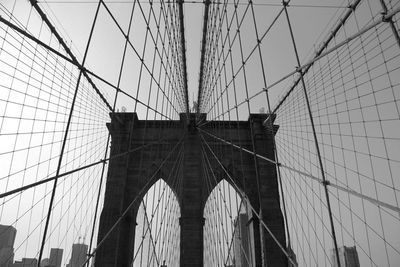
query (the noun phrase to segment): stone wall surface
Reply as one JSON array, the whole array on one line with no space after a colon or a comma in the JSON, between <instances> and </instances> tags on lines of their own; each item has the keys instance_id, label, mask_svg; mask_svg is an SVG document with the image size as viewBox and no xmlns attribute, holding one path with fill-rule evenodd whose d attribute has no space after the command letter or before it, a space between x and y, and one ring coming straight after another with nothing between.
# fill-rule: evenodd
<instances>
[{"instance_id":1,"label":"stone wall surface","mask_svg":"<svg viewBox=\"0 0 400 267\"><path fill-rule=\"evenodd\" d=\"M249 120L237 122L205 121L204 116L199 130L196 126L196 114L189 114L189 120L184 113L179 121L140 121L135 113L114 113L108 126L112 139L110 155L113 159L109 163L104 204L100 219L98 242L100 242L123 213L130 206L129 211L101 245L96 253L95 266L102 267L128 266L133 258L136 222L136 216L141 200L151 186L160 178L164 179L175 193L181 208L181 217L179 221L181 229L180 238L180 266L189 266L198 267L203 266L203 228L204 224L203 211L205 203L211 191L222 179L226 179L233 186L248 196L251 204L280 243L285 245L285 236L283 216L280 208L277 176L275 164L259 159L252 154L244 152L211 136L213 135L252 151L254 146L258 154L274 160L272 136L279 126L269 127L262 126L268 114L251 114ZM256 266L287 266L287 261L283 253L272 238L259 223L258 218L255 213L249 225L254 231ZM169 178L173 173L174 163L181 153L183 153L181 169L182 182L179 186ZM213 178L213 185L205 180L207 165L216 171L206 174ZM203 157L202 151L208 156Z\"/></svg>"}]
</instances>

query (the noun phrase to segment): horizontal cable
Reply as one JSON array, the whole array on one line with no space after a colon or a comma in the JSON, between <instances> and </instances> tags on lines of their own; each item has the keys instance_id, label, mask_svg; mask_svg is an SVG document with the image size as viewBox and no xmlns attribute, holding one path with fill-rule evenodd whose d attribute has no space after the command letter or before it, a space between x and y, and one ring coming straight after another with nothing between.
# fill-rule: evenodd
<instances>
[{"instance_id":1,"label":"horizontal cable","mask_svg":"<svg viewBox=\"0 0 400 267\"><path fill-rule=\"evenodd\" d=\"M328 181L325 182L321 179L313 175L296 169L275 161L259 154L255 152L242 147L226 140L225 140L199 128L198 129L202 132L222 142L253 155L253 154L257 157L261 159L277 165L279 166L310 178L320 183L321 184L325 184L333 187L356 196L364 199L378 206L382 206L392 210L396 212L400 213L400 208L382 201L369 197L363 194L357 192L347 187L343 187L339 185L334 184Z\"/></svg>"},{"instance_id":2,"label":"horizontal cable","mask_svg":"<svg viewBox=\"0 0 400 267\"><path fill-rule=\"evenodd\" d=\"M97 251L111 234L117 226L122 220L133 206L133 204L137 201L139 197L144 191L151 182L154 177L163 166L165 163L170 157L174 151L175 151L179 144L181 144L183 140L185 135L183 135L181 139L176 143L172 149L165 158L160 164L150 177L146 179L147 181L125 210L114 224L104 236L103 239L98 242L97 246L93 251L92 253L88 254L88 256L84 263L80 266L83 267L88 262L90 258L94 257Z\"/></svg>"},{"instance_id":3,"label":"horizontal cable","mask_svg":"<svg viewBox=\"0 0 400 267\"><path fill-rule=\"evenodd\" d=\"M251 100L257 96L265 92L270 90L279 84L297 73L302 72L319 60L355 39L368 31L372 29L381 23L391 18L395 15L400 12L400 6L385 15L383 15L381 19L373 22L356 33L322 53L318 56L298 67L293 71L283 76L279 79L249 97L249 98L242 101L235 105L218 115L211 119L213 120L217 119L221 117ZM277 105L271 114L275 114L286 98L284 97ZM198 126L204 125L210 122L210 120ZM269 117L264 121L264 123L268 121ZM287 93L285 96L289 95Z\"/></svg>"},{"instance_id":4,"label":"horizontal cable","mask_svg":"<svg viewBox=\"0 0 400 267\"><path fill-rule=\"evenodd\" d=\"M105 79L91 71L85 67L82 67L79 62L75 62L58 51L46 44L27 32L17 26L6 20L0 15L0 21L24 36L34 41L58 56L64 59L74 65L85 73L89 74L103 82L128 97L132 99L143 106L148 108L154 112L167 119L171 119L171 118L149 106L142 101L133 96L122 89L118 86L117 86ZM173 107L177 114L179 112Z\"/></svg>"},{"instance_id":5,"label":"horizontal cable","mask_svg":"<svg viewBox=\"0 0 400 267\"><path fill-rule=\"evenodd\" d=\"M117 154L112 156L113 157L106 158L90 164L62 173L39 181L10 191L0 194L0 198L3 198L16 193L35 187L39 185L44 184L57 179L74 173L83 170L97 165L101 163L105 164L106 162L126 155L152 145L159 144L162 139L162 138L158 140L157 141L148 143L122 153Z\"/></svg>"},{"instance_id":6,"label":"horizontal cable","mask_svg":"<svg viewBox=\"0 0 400 267\"><path fill-rule=\"evenodd\" d=\"M229 173L220 161L220 160L215 154L207 142L204 138L202 134L201 133L201 138L204 143L216 160L217 162L223 170L228 177L235 188L241 194L242 198L247 199L248 204L251 208L253 212L259 220L259 221L268 232L278 246L285 255L292 265L293 264L295 266L299 266L293 260L287 252L285 248L280 243L275 236L271 231L268 226L264 223L262 219L256 210L254 209L245 193L241 190L240 189L233 179ZM206 131L201 131L204 132Z\"/></svg>"},{"instance_id":7,"label":"horizontal cable","mask_svg":"<svg viewBox=\"0 0 400 267\"><path fill-rule=\"evenodd\" d=\"M77 59L67 45L51 23L45 14L41 9L37 3L37 0L30 0L30 2L35 9L37 11L41 18L46 24L50 30L51 32L56 38L63 48L71 58L72 60L73 61L79 64ZM88 75L87 74L84 69L81 69L83 74L92 87L100 97L110 110L112 110L111 106Z\"/></svg>"}]
</instances>

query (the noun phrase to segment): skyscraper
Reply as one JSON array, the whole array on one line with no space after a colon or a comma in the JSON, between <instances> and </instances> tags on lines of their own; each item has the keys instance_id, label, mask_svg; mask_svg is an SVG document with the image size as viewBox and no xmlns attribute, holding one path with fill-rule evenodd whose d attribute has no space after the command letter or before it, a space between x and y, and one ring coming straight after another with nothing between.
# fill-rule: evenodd
<instances>
[{"instance_id":1,"label":"skyscraper","mask_svg":"<svg viewBox=\"0 0 400 267\"><path fill-rule=\"evenodd\" d=\"M44 260L43 258L40 264L40 267L51 267L49 263L49 259L48 258L44 258Z\"/></svg>"},{"instance_id":2,"label":"skyscraper","mask_svg":"<svg viewBox=\"0 0 400 267\"><path fill-rule=\"evenodd\" d=\"M72 252L70 260L68 264L67 263L67 267L79 267L83 265L86 259L88 247L86 244L73 244L72 248Z\"/></svg>"},{"instance_id":3,"label":"skyscraper","mask_svg":"<svg viewBox=\"0 0 400 267\"><path fill-rule=\"evenodd\" d=\"M5 267L13 266L12 265L14 257L13 248L11 247L0 248L0 266Z\"/></svg>"},{"instance_id":4,"label":"skyscraper","mask_svg":"<svg viewBox=\"0 0 400 267\"><path fill-rule=\"evenodd\" d=\"M16 234L16 230L14 227L6 225L0 225L0 266L5 267L12 266L12 265L14 258L14 250L13 248L15 240Z\"/></svg>"},{"instance_id":5,"label":"skyscraper","mask_svg":"<svg viewBox=\"0 0 400 267\"><path fill-rule=\"evenodd\" d=\"M21 261L17 261L11 266L16 267L37 267L37 263L38 263L37 259L33 258L22 258L22 260Z\"/></svg>"},{"instance_id":6,"label":"skyscraper","mask_svg":"<svg viewBox=\"0 0 400 267\"><path fill-rule=\"evenodd\" d=\"M62 258L63 254L63 249L57 248L51 248L49 262L49 266L54 267L61 267Z\"/></svg>"},{"instance_id":7,"label":"skyscraper","mask_svg":"<svg viewBox=\"0 0 400 267\"><path fill-rule=\"evenodd\" d=\"M246 267L253 266L253 259L251 251L251 237L248 226L249 216L245 213L239 213L235 221L234 244L234 260L235 258L234 265L236 267Z\"/></svg>"},{"instance_id":8,"label":"skyscraper","mask_svg":"<svg viewBox=\"0 0 400 267\"><path fill-rule=\"evenodd\" d=\"M357 251L355 246L351 247L348 247L345 246L338 248L340 264L341 267L360 267L360 265ZM331 255L332 262L334 267L338 267L335 250L333 248Z\"/></svg>"},{"instance_id":9,"label":"skyscraper","mask_svg":"<svg viewBox=\"0 0 400 267\"><path fill-rule=\"evenodd\" d=\"M297 260L296 255L290 246L287 249L287 254L288 252L289 256L293 262L297 265L298 264ZM292 264L288 259L288 267L293 267L296 265Z\"/></svg>"}]
</instances>

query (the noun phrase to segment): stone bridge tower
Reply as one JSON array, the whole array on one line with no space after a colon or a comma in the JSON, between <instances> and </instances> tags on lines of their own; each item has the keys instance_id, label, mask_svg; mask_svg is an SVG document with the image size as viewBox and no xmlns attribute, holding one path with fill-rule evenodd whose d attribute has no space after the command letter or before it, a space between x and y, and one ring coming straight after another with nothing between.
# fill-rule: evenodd
<instances>
[{"instance_id":1,"label":"stone bridge tower","mask_svg":"<svg viewBox=\"0 0 400 267\"><path fill-rule=\"evenodd\" d=\"M148 190L158 179L168 177L180 149L184 154L181 170L183 177L182 184L179 188L165 180L175 193L181 208L181 217L179 221L181 230L180 237L180 267L203 267L203 211L205 203L210 193L205 184L201 147L203 137L210 146L219 146L212 156L211 150L204 149L209 153L209 158L218 157L220 162L216 160L211 163L218 179L213 186L217 185L220 180L224 179L240 188L248 197L251 204L255 209L262 212L263 220L281 244L285 245L284 223L279 201L278 184L275 165L263 160L255 160L253 155L239 150L214 138L210 134L252 150L252 140L254 140L257 154L274 159L272 136L279 127L264 127L263 122L268 116L264 114L251 114L248 121L210 121L204 124L199 131L196 127L196 118L205 121L205 114L190 114L189 119L182 113L179 121L149 121L139 120L136 113L116 113L111 116L111 122L107 125L112 137L111 156L121 155L109 162L104 205L99 224L98 242L102 239L130 204L135 199L129 211L96 252L95 267L114 267L129 266L134 252L136 217L141 200ZM270 235L265 232L254 214L248 225L254 232L255 266L287 266L287 259ZM261 193L259 198L258 187ZM135 152L125 153L129 150Z\"/></svg>"}]
</instances>

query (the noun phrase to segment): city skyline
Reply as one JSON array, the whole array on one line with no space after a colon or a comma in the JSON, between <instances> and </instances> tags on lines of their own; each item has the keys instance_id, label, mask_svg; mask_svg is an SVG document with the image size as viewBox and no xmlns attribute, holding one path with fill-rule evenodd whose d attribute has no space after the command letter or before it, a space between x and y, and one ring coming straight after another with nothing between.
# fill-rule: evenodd
<instances>
[{"instance_id":1,"label":"city skyline","mask_svg":"<svg viewBox=\"0 0 400 267\"><path fill-rule=\"evenodd\" d=\"M35 257L30 258L25 256L20 259L14 259L14 244L16 236L17 236L18 230L11 226L7 225L0 225L0 267L37 267L38 261ZM72 245L72 251L70 259L68 265L65 260L63 264L63 255L64 249L60 248L51 248L49 252L49 257L43 258L41 262L40 267L59 267L63 266L72 267L79 267L85 262L87 253L88 245L81 243L77 243Z\"/></svg>"}]
</instances>

